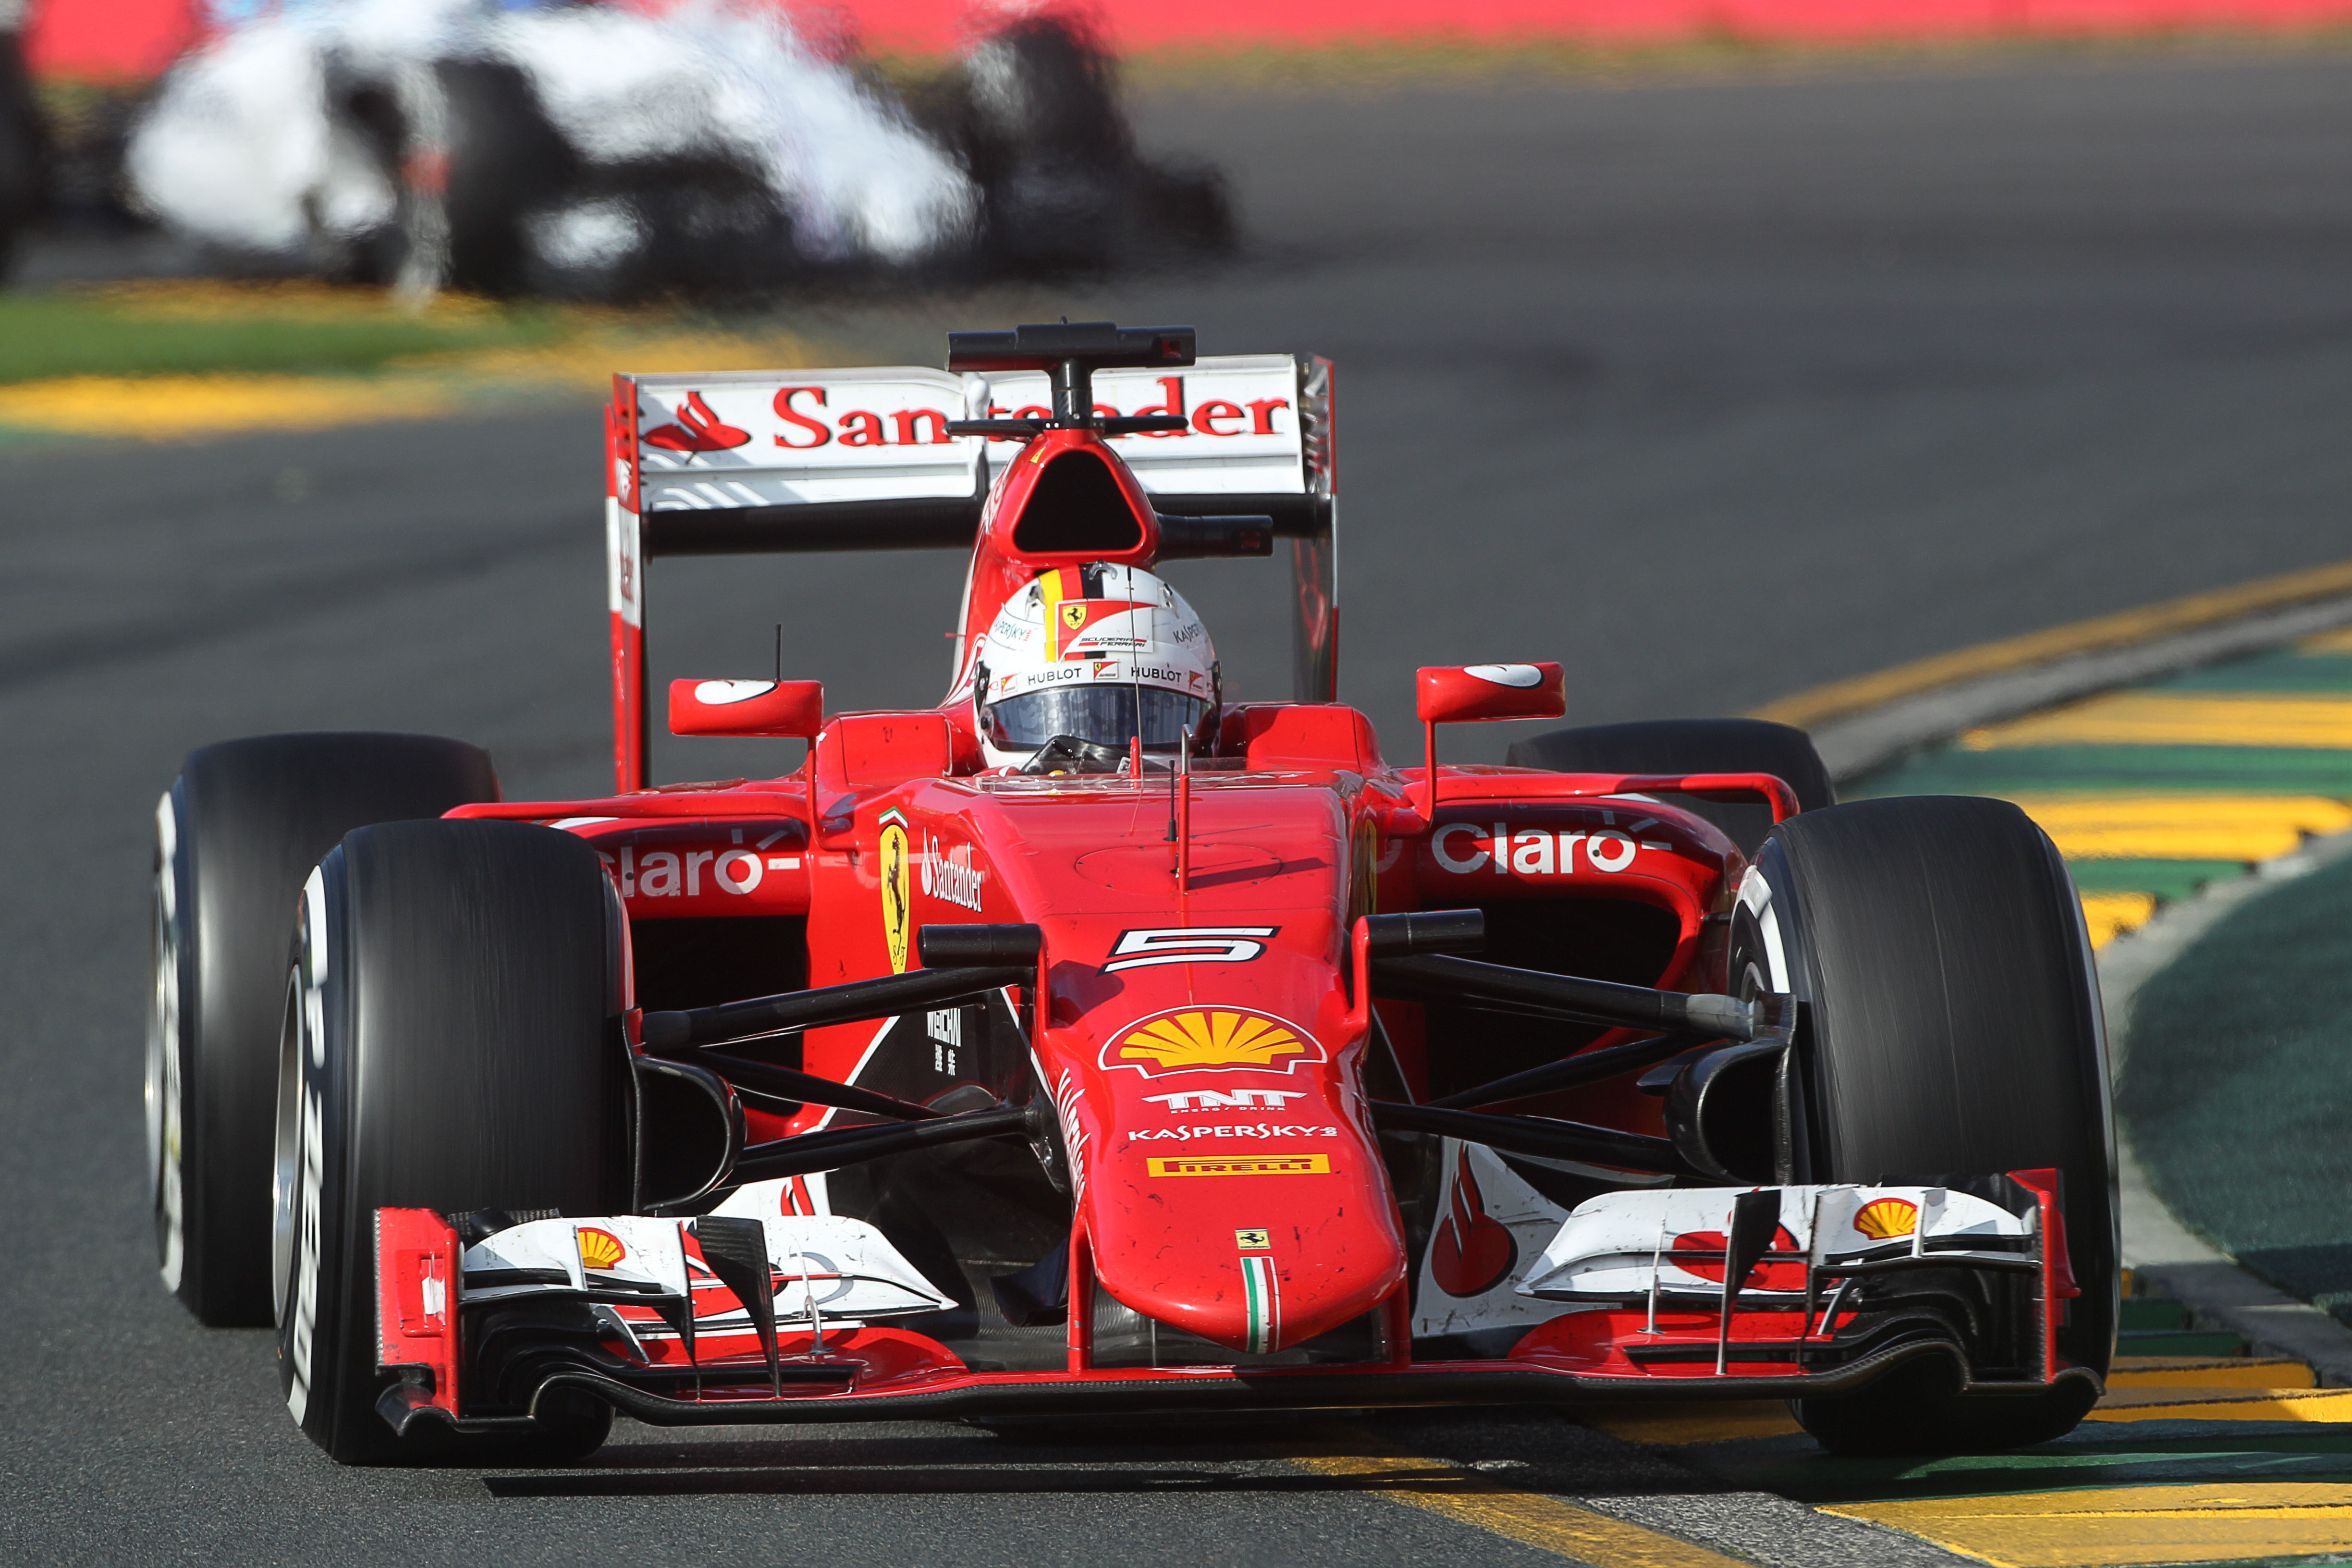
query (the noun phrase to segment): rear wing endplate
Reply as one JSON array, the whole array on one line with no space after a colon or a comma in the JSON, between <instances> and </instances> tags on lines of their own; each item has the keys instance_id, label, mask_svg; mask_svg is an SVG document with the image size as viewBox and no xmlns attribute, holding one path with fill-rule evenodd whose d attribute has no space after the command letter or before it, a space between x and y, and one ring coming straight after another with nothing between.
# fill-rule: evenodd
<instances>
[{"instance_id":1,"label":"rear wing endplate","mask_svg":"<svg viewBox=\"0 0 2352 1568\"><path fill-rule=\"evenodd\" d=\"M646 654L646 563L658 556L972 547L996 463L1020 449L1018 440L948 435L950 420L1045 416L1051 400L1046 375L1037 371L955 374L919 366L615 376L607 417L606 508L617 788L645 787L651 716ZM1245 355L1206 357L1181 370L1104 369L1092 381L1099 415L1178 415L1189 422L1182 433L1111 438L1159 511L1171 516L1271 516L1277 536L1289 539L1294 574L1294 696L1299 700L1335 701L1338 612L1332 365L1318 356Z\"/></svg>"}]
</instances>

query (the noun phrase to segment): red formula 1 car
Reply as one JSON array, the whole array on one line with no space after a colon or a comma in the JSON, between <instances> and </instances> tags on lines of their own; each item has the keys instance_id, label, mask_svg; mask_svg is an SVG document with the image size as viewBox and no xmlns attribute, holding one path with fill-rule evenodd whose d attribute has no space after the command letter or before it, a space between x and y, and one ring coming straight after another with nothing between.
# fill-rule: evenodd
<instances>
[{"instance_id":1,"label":"red formula 1 car","mask_svg":"<svg viewBox=\"0 0 2352 1568\"><path fill-rule=\"evenodd\" d=\"M2046 838L2006 804L1932 797L1839 805L1801 733L1748 721L1675 721L1560 731L1513 748L1513 766L1437 765L1440 724L1562 715L1562 669L1534 661L1422 669L1415 766L1388 761L1362 714L1338 702L1331 367L1285 356L1195 359L1192 331L1067 324L951 336L948 374L917 369L618 378L607 431L617 789L604 799L504 802L483 754L454 742L372 733L260 737L196 752L159 808L157 994L148 1095L163 1278L205 1321L275 1321L289 1410L340 1460L563 1457L593 1448L614 1413L683 1425L1627 1399L1786 1398L1832 1447L1969 1448L2036 1441L2068 1429L2095 1398L2113 1346L2118 1267L2102 1026L2075 896ZM827 715L814 681L677 681L667 697L675 733L803 738L806 765L780 779L649 783L642 572L661 554L922 546L971 551L951 692L935 707ZM1168 561L1281 550L1297 574L1297 684L1289 700L1233 700L1202 624L1160 573Z\"/></svg>"}]
</instances>

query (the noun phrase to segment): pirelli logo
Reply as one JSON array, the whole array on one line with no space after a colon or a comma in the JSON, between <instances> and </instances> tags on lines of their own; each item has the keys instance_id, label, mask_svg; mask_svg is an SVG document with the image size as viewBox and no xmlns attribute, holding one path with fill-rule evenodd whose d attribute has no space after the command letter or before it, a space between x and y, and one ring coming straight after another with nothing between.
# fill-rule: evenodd
<instances>
[{"instance_id":1,"label":"pirelli logo","mask_svg":"<svg viewBox=\"0 0 2352 1568\"><path fill-rule=\"evenodd\" d=\"M1320 1152L1283 1155L1191 1156L1151 1157L1147 1160L1148 1173L1151 1177L1197 1176L1261 1176L1331 1173L1328 1156Z\"/></svg>"}]
</instances>

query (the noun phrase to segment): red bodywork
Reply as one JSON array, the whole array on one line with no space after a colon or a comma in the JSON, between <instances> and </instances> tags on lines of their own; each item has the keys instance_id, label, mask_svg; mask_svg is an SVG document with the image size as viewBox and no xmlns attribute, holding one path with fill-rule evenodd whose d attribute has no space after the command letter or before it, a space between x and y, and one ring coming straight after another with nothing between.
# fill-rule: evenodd
<instances>
[{"instance_id":1,"label":"red bodywork","mask_svg":"<svg viewBox=\"0 0 2352 1568\"><path fill-rule=\"evenodd\" d=\"M1058 1115L1073 1205L1066 1370L975 1371L925 1336L882 1327L831 1335L782 1323L782 1354L849 1368L842 1382L786 1382L782 1403L861 1406L884 1396L1072 1384L1134 1385L1333 1378L1335 1393L1295 1384L1282 1398L1454 1399L1463 1380L1539 1374L1553 1394L1490 1383L1485 1396L1558 1397L1558 1384L1596 1376L1706 1393L1733 1391L1691 1361L1630 1363L1620 1352L1641 1314L1588 1312L1530 1327L1505 1359L1414 1361L1408 1301L1419 1264L1377 1139L1366 1085L1372 1036L1351 929L1370 912L1591 900L1651 932L1649 972L1621 978L1666 989L1722 990L1725 936L1743 860L1707 821L1639 795L1681 788L1796 808L1776 778L1574 775L1486 765L1395 767L1359 710L1328 701L1228 702L1216 751L1181 783L1170 773L1027 777L983 767L966 683L975 649L1000 605L1040 572L1097 560L1153 567L1161 528L1150 499L1117 452L1090 430L1052 429L1020 447L998 472L982 511L961 622L959 689L937 707L832 715L794 775L763 781L643 788L645 696L633 562L616 563L614 655L621 793L604 798L463 806L451 815L554 822L597 847L638 930L678 917L780 916L804 920L806 984L817 987L914 968L913 932L927 923L1032 922L1044 931L1035 991L1012 996ZM1067 457L1109 462L1132 516L1127 549L1022 550L1013 542L1024 505L1045 469ZM1225 1366L1096 1367L1090 1290L1234 1353ZM397 1229L382 1289L387 1336L443 1321L425 1315L417 1283L452 1238L420 1220ZM1663 1134L1659 1101L1629 1079L1522 1110L1653 1135ZM1435 1082L1477 1082L1435 1059L1422 1005L1381 1002L1398 1066L1416 1099ZM810 1029L802 1064L850 1083L867 1074L881 1038L874 1023ZM1353 1365L1268 1367L1258 1361L1370 1316L1372 1349ZM1500 1243L1457 1192L1440 1232L1451 1279ZM791 1117L748 1110L753 1143L868 1120L810 1105ZM623 512L637 505L628 411L615 412L611 495ZM693 1402L777 1412L766 1383L702 1387ZM1649 1338L1713 1344L1713 1315L1670 1314ZM699 1359L758 1363L759 1343L747 1332L704 1338ZM1733 1339L1786 1340L1785 1312L1739 1314ZM737 1306L716 1280L697 1282L698 1315ZM1733 1382L1780 1383L1796 1368L1742 1367ZM808 1204L811 1185L787 1182L784 1212ZM459 1415L456 1377L434 1402ZM1633 1031L1601 1031L1588 1048L1618 1044Z\"/></svg>"}]
</instances>

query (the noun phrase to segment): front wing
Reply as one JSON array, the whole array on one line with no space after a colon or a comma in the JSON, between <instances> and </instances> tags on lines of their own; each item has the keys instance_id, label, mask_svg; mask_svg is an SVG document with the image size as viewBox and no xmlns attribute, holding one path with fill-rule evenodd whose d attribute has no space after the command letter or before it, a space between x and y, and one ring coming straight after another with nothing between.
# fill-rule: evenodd
<instances>
[{"instance_id":1,"label":"front wing","mask_svg":"<svg viewBox=\"0 0 2352 1568\"><path fill-rule=\"evenodd\" d=\"M2056 1173L2031 1171L1935 1186L1807 1186L1612 1192L1579 1206L1521 1277L1517 1293L1548 1309L1503 1356L1471 1360L1441 1339L1414 1342L1412 1308L1402 1288L1345 1346L1284 1364L1233 1353L1146 1366L1102 1364L1092 1303L1076 1292L1064 1365L1011 1372L975 1367L911 1325L955 1305L865 1221L784 1212L784 1183L758 1184L700 1221L619 1216L533 1220L465 1244L452 1219L424 1208L377 1211L379 1365L396 1377L378 1408L398 1432L422 1418L478 1431L524 1426L549 1395L584 1391L651 1425L697 1425L1272 1408L1815 1396L1854 1392L1919 1357L1946 1357L1973 1396L2029 1395L2095 1373L2061 1360L2055 1333L2075 1289L2068 1268Z\"/></svg>"}]
</instances>

